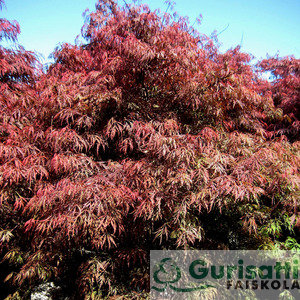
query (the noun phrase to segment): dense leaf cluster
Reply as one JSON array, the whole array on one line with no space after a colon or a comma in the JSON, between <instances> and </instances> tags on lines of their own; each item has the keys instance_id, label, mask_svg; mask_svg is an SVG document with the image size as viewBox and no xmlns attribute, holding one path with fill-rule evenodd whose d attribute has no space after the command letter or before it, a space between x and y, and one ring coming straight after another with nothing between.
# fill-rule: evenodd
<instances>
[{"instance_id":1,"label":"dense leaf cluster","mask_svg":"<svg viewBox=\"0 0 300 300\"><path fill-rule=\"evenodd\" d=\"M45 71L41 70L34 54L21 49L15 50L0 48L0 252L1 263L0 287L8 293L17 292L9 299L15 299L40 282L55 280L68 289L75 280L77 288L68 290L77 299L122 295L139 299L147 292L149 280L148 269L150 249L288 249L300 247L296 238L299 233L299 60L293 57L264 59L255 67L250 63L251 56L241 52L239 47L221 53L212 39L196 31L186 19L173 14L151 11L146 5L118 7L112 0L101 0L96 5L96 11L88 15L81 32L87 43L80 45L64 44L53 53L54 63ZM19 25L0 19L0 37L15 39L19 30ZM260 73L270 71L275 78L270 82L261 79Z\"/></svg>"}]
</instances>

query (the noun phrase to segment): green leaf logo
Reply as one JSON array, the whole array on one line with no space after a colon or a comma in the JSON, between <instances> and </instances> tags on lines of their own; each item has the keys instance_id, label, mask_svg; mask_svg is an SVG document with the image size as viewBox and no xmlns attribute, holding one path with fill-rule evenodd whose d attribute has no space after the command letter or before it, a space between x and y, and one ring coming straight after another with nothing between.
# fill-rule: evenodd
<instances>
[{"instance_id":1,"label":"green leaf logo","mask_svg":"<svg viewBox=\"0 0 300 300\"><path fill-rule=\"evenodd\" d=\"M181 271L174 260L171 258L163 258L159 263L156 267L157 267L153 274L153 278L156 283L163 286L159 287L153 286L150 288L159 292L164 292L168 286L173 290L177 292L191 292L213 287L212 285L202 284L200 286L188 288L178 288L172 285L173 284L177 282L181 279Z\"/></svg>"}]
</instances>

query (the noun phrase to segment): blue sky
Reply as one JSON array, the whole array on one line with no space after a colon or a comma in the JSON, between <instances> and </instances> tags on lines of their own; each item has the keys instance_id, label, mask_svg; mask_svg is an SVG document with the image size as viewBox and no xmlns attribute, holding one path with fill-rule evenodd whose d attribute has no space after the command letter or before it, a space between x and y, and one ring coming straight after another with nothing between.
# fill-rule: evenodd
<instances>
[{"instance_id":1,"label":"blue sky","mask_svg":"<svg viewBox=\"0 0 300 300\"><path fill-rule=\"evenodd\" d=\"M292 55L299 59L300 53L300 0L199 0L176 0L175 10L181 14L188 16L193 24L196 17L201 13L203 17L202 25L196 29L208 35L215 29L220 31L228 26L226 30L218 36L222 45L221 50L223 51L242 43L242 50L252 54L257 58L264 58L266 54L273 55L279 51L279 56ZM21 27L21 34L18 41L28 50L32 50L42 54L46 62L49 55L59 43L66 42L73 43L83 24L82 14L86 8L94 10L96 0L18 0L5 0L6 8L0 12L0 17L17 20ZM165 1L157 0L141 1L148 4L153 9L157 8L166 9Z\"/></svg>"}]
</instances>

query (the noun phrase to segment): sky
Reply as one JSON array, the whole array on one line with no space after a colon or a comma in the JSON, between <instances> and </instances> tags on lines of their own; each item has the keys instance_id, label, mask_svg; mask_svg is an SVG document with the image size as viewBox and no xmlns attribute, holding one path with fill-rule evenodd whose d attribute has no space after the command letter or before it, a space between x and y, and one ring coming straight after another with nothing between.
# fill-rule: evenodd
<instances>
[{"instance_id":1,"label":"sky","mask_svg":"<svg viewBox=\"0 0 300 300\"><path fill-rule=\"evenodd\" d=\"M197 28L200 32L210 35L215 29L219 32L223 31L218 37L222 45L221 52L241 44L242 51L253 54L258 59L265 58L267 54L272 56L279 52L279 56L293 55L298 59L300 55L300 0L176 0L175 9L180 15L188 16L192 24L200 13L203 17L202 24ZM27 50L35 51L44 57L43 62L49 61L49 56L58 45L63 42L74 43L76 37L80 32L84 19L82 15L85 9L94 10L96 0L5 0L6 7L0 13L0 18L19 21L21 32L18 41ZM151 9L160 8L164 12L167 7L163 0L145 0L141 2L149 5ZM120 4L125 3L119 0Z\"/></svg>"}]
</instances>

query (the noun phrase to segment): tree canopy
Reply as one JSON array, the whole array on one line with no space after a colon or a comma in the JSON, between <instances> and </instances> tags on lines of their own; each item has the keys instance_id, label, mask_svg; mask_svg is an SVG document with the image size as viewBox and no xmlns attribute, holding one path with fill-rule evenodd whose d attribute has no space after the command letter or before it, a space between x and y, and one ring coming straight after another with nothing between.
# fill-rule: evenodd
<instances>
[{"instance_id":1,"label":"tree canopy","mask_svg":"<svg viewBox=\"0 0 300 300\"><path fill-rule=\"evenodd\" d=\"M96 3L96 10L87 16L81 33L86 42L79 45L64 44L53 52L54 61L47 70L43 70L34 54L20 47L15 51L0 46L0 261L0 286L12 300L28 296L28 291L38 283L53 280L63 285L67 292L79 299L122 295L131 299L146 297L149 283L149 249L286 249L299 248L299 111L300 61L294 57L268 57L254 66L251 62L252 56L241 51L240 47L233 48L224 53L220 52L214 39L198 32L187 19L176 14L150 10L147 5L119 5L112 0L101 0ZM0 18L0 39L16 40L20 29L18 24ZM265 81L261 75L267 71L272 73L273 81Z\"/></svg>"}]
</instances>

